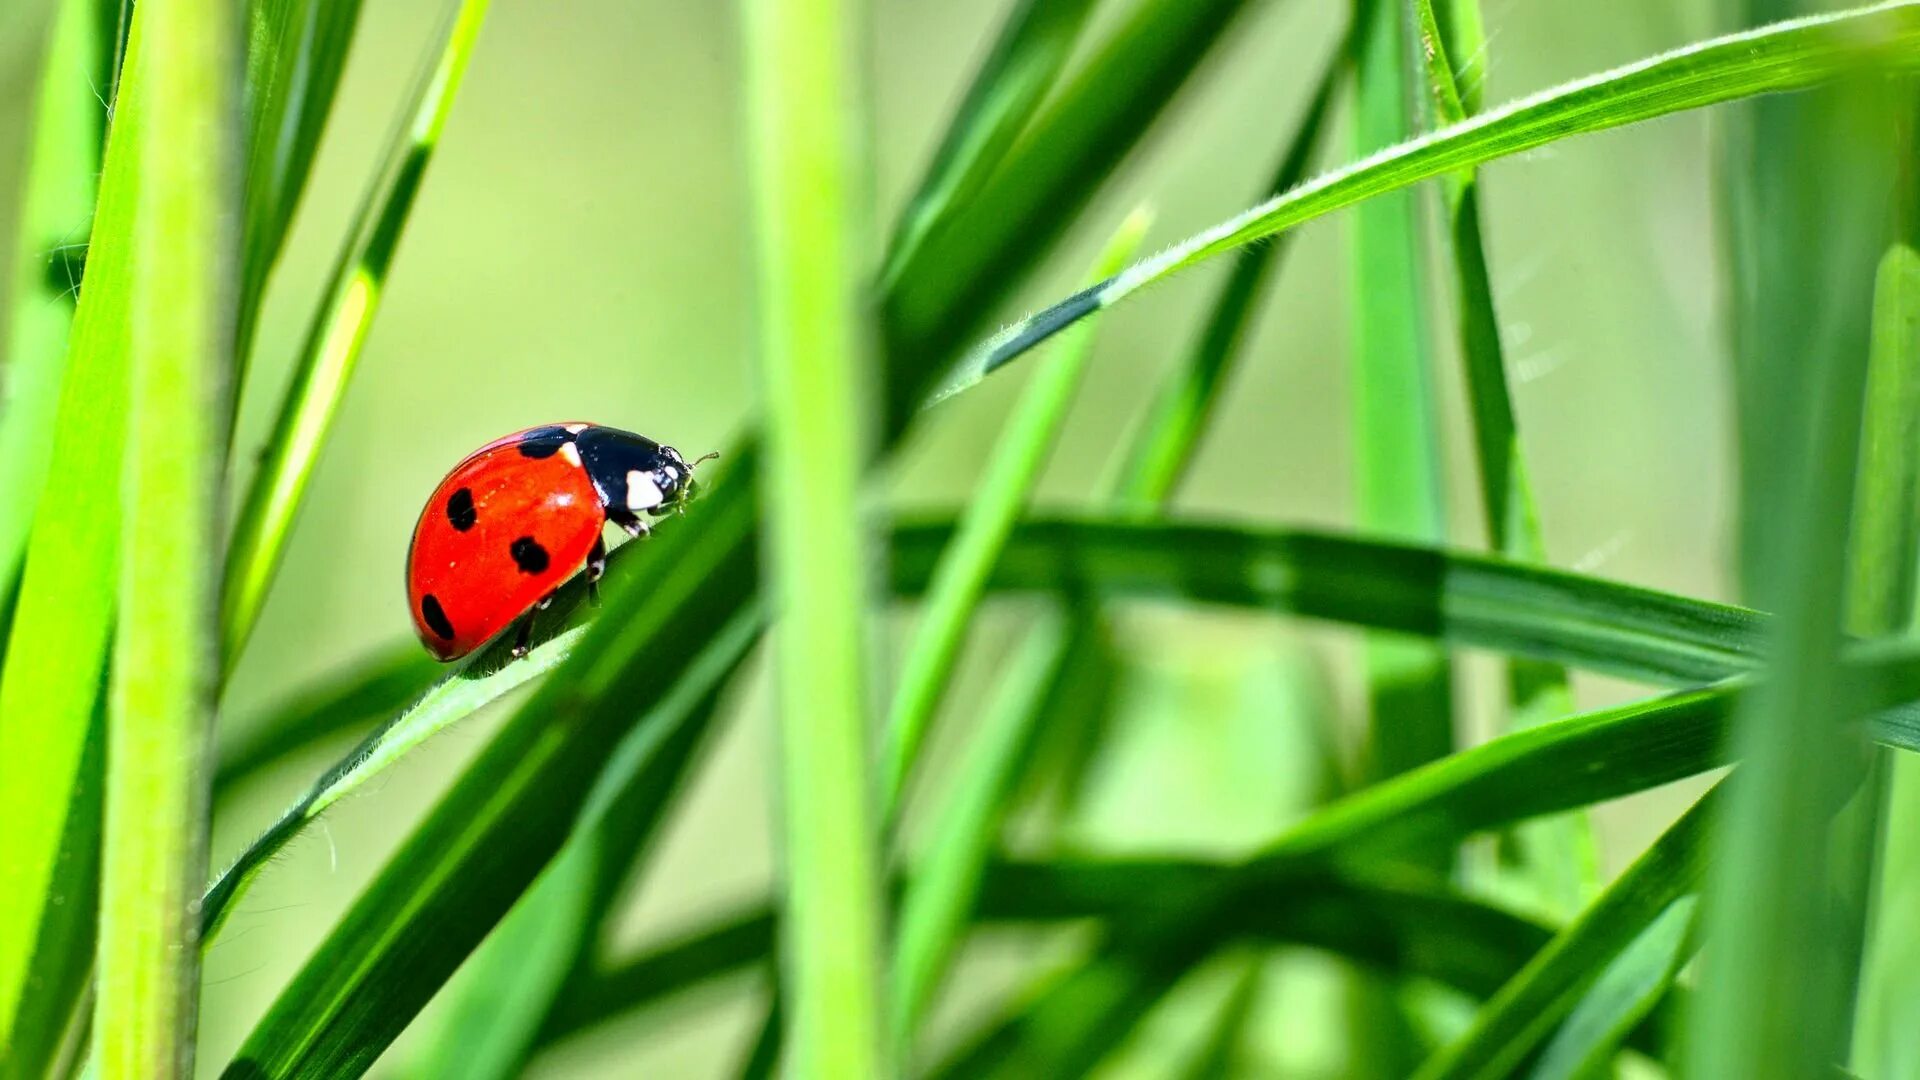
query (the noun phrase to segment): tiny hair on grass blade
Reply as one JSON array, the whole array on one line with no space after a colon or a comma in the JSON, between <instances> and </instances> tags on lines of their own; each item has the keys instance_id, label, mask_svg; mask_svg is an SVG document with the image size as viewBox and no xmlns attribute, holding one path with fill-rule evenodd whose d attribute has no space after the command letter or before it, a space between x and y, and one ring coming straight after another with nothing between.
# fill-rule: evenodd
<instances>
[{"instance_id":1,"label":"tiny hair on grass blade","mask_svg":"<svg viewBox=\"0 0 1920 1080\"><path fill-rule=\"evenodd\" d=\"M1864 70L1910 71L1920 66L1920 0L1897 0L1872 6L1792 20L1703 41L1532 95L1374 154L1241 213L1005 329L962 358L927 406L963 391L1069 325L1185 268L1360 201L1456 170L1530 150L1573 135L1619 127L1681 111L1764 94L1804 89Z\"/></svg>"}]
</instances>

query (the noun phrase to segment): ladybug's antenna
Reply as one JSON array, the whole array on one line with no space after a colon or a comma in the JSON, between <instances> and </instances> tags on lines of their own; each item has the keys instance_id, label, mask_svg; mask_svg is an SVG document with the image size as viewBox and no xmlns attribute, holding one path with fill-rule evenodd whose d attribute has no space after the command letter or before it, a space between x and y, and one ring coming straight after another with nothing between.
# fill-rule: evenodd
<instances>
[{"instance_id":1,"label":"ladybug's antenna","mask_svg":"<svg viewBox=\"0 0 1920 1080\"><path fill-rule=\"evenodd\" d=\"M689 463L689 468L697 466L703 462L713 459L717 459L720 455L716 452L709 452Z\"/></svg>"}]
</instances>

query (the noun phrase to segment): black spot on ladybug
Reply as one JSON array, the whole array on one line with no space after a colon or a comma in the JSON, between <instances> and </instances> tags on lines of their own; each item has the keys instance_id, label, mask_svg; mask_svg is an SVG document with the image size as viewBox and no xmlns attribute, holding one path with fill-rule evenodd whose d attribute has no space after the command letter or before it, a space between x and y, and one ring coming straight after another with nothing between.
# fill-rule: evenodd
<instances>
[{"instance_id":1,"label":"black spot on ladybug","mask_svg":"<svg viewBox=\"0 0 1920 1080\"><path fill-rule=\"evenodd\" d=\"M463 487L452 494L446 502L446 516L454 529L461 532L469 531L478 519L471 488Z\"/></svg>"},{"instance_id":2,"label":"black spot on ladybug","mask_svg":"<svg viewBox=\"0 0 1920 1080\"><path fill-rule=\"evenodd\" d=\"M562 446L574 441L574 434L562 426L557 425L530 430L516 446L522 456L534 459L542 459L552 456L560 450Z\"/></svg>"},{"instance_id":3,"label":"black spot on ladybug","mask_svg":"<svg viewBox=\"0 0 1920 1080\"><path fill-rule=\"evenodd\" d=\"M524 536L514 540L510 546L510 552L519 569L524 573L532 575L544 572L551 562L548 553L532 536Z\"/></svg>"},{"instance_id":4,"label":"black spot on ladybug","mask_svg":"<svg viewBox=\"0 0 1920 1080\"><path fill-rule=\"evenodd\" d=\"M454 636L454 629L438 599L432 594L426 594L421 601L421 611L426 624L442 639L451 640Z\"/></svg>"}]
</instances>

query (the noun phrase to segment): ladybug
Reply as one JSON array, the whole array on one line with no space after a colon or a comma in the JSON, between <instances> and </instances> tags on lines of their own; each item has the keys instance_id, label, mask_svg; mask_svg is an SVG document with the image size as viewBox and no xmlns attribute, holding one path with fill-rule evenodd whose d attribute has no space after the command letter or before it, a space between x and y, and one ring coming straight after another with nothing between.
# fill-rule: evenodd
<instances>
[{"instance_id":1,"label":"ladybug","mask_svg":"<svg viewBox=\"0 0 1920 1080\"><path fill-rule=\"evenodd\" d=\"M467 655L519 620L513 657L526 655L534 609L547 606L555 590L584 565L591 589L604 571L606 552L601 530L610 521L637 538L649 532L641 513L659 516L681 507L692 490L692 466L674 449L625 430L583 423L531 427L488 443L461 461L439 484L416 523L408 554L406 580L409 605L416 632L427 650L444 663Z\"/></svg>"}]
</instances>

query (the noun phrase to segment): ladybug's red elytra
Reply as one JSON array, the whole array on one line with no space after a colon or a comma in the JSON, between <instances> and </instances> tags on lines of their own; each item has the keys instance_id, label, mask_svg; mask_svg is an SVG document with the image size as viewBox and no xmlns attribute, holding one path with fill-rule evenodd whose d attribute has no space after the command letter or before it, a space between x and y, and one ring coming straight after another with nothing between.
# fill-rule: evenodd
<instances>
[{"instance_id":1,"label":"ladybug's red elytra","mask_svg":"<svg viewBox=\"0 0 1920 1080\"><path fill-rule=\"evenodd\" d=\"M580 422L531 427L488 443L459 463L439 484L416 523L408 555L406 590L415 630L425 647L441 661L453 661L470 653L519 620L513 654L526 654L533 608L545 606L554 591L584 565L592 587L605 568L602 528L609 520L637 538L649 530L642 513L659 516L679 507L692 487L692 466L674 449L628 431Z\"/></svg>"}]
</instances>

